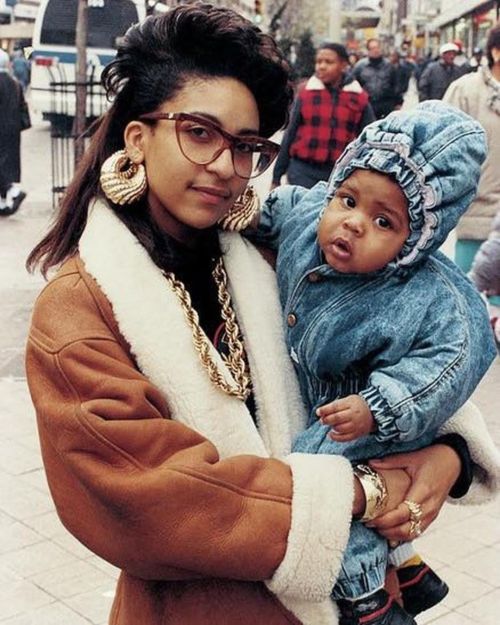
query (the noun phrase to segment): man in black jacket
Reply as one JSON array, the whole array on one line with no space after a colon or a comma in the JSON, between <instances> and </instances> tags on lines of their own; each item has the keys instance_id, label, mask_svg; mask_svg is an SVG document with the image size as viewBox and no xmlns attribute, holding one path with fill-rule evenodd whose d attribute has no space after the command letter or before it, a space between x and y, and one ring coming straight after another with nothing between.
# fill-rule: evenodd
<instances>
[{"instance_id":1,"label":"man in black jacket","mask_svg":"<svg viewBox=\"0 0 500 625\"><path fill-rule=\"evenodd\" d=\"M418 83L419 97L419 101L431 99L441 99L451 83L458 78L463 75L462 69L453 63L459 50L457 45L451 42L442 45L440 49L440 59L429 64L422 74Z\"/></svg>"},{"instance_id":2,"label":"man in black jacket","mask_svg":"<svg viewBox=\"0 0 500 625\"><path fill-rule=\"evenodd\" d=\"M367 40L367 45L368 57L360 60L355 66L353 70L353 76L361 85L369 95L371 104L377 119L383 118L398 106L401 102L398 94L397 83L397 76L395 68L387 59L383 58L379 40L375 38Z\"/></svg>"}]
</instances>

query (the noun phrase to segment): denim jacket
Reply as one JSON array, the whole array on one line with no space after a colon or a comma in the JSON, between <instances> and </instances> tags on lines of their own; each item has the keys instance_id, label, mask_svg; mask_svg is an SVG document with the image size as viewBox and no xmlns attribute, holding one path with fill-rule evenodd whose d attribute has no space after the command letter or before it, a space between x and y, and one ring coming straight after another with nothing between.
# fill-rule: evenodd
<instances>
[{"instance_id":1,"label":"denim jacket","mask_svg":"<svg viewBox=\"0 0 500 625\"><path fill-rule=\"evenodd\" d=\"M451 203L451 187L436 203L428 200L439 189L431 174L413 181L393 153L385 148L378 154L351 146L340 160L328 185L321 182L310 190L291 186L278 188L269 197L264 206L258 231L252 239L278 250L277 274L286 327L286 338L290 355L296 367L303 396L311 413L311 422L316 420L313 410L316 406L348 394L359 393L366 399L378 428L372 436L379 442L430 442L437 430L470 396L495 357L494 345L485 305L472 283L450 260L436 250L465 209L457 206L468 201L480 170L481 135L470 163L463 156L464 166L469 168L467 181L455 182L456 199ZM400 256L381 270L368 274L346 274L338 272L324 262L317 240L317 225L322 211L340 182L356 167L374 168L374 161L387 173L394 164L405 177L406 186L398 179L409 201L411 232ZM395 122L387 118L367 127L363 133L383 124L384 142L388 141L387 126ZM434 163L443 184L443 162ZM397 158L410 160L412 154L411 147ZM424 200L432 209L432 215L425 217ZM430 186L417 197L418 186ZM426 227L432 217L433 228ZM361 138L364 148L368 140Z\"/></svg>"},{"instance_id":2,"label":"denim jacket","mask_svg":"<svg viewBox=\"0 0 500 625\"><path fill-rule=\"evenodd\" d=\"M309 410L335 398L358 392L366 399L377 423L376 440L398 442L414 440L426 433L432 438L436 429L467 400L493 360L495 353L485 305L474 287L464 274L439 251L431 255L411 273L389 266L372 274L341 274L324 263L317 242L316 229L319 216L324 206L327 190L325 183L319 183L309 191L300 187L281 187L273 192L264 207L257 241L278 244L277 274L286 327L286 339L290 355L296 367L303 397Z\"/></svg>"}]
</instances>

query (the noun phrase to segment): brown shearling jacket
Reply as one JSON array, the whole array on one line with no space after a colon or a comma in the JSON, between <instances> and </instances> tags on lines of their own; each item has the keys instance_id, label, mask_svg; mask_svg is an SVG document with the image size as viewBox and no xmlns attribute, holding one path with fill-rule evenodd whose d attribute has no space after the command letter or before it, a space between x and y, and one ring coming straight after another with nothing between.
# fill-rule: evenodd
<instances>
[{"instance_id":1,"label":"brown shearling jacket","mask_svg":"<svg viewBox=\"0 0 500 625\"><path fill-rule=\"evenodd\" d=\"M192 344L190 329L180 328L184 316L174 295L170 292L162 310L161 293L153 289L149 296L143 284L156 269L139 267L132 236L109 211L101 211L123 238L123 260L100 257L97 239L110 229L100 223L81 245L82 255L67 261L39 296L33 314L26 359L28 381L37 416L43 458L51 493L63 524L88 548L122 570L110 621L114 625L223 625L264 623L271 625L306 622L284 607L281 594L292 596L293 605L305 599L308 606L328 596L348 534L352 489L352 472L343 459L322 457L280 459L270 458L265 448L277 455L291 446L281 440L287 412L298 408L290 403L281 408L274 435L268 433L255 444L248 440L258 431L250 417L241 432L229 433L231 421L246 418L244 404L212 386L195 352L183 357ZM256 377L273 375L272 394L262 399L257 378L254 383L260 423L265 431L273 427L272 419L266 425L266 403L290 392L276 370L275 358L261 366L264 356L250 353ZM208 415L215 414L212 437L201 434L195 419L208 420L195 402L199 401ZM147 313L148 301L165 318L161 331ZM321 584L316 577L313 563L319 558L329 572ZM133 334L151 334L151 351ZM134 301L122 307L114 288ZM337 474L341 496L330 488L332 476ZM331 613L324 622L335 623L333 604L329 601ZM321 501L334 513L317 512ZM173 380L162 380L163 370L172 371ZM252 319L247 318L247 338L252 335ZM297 530L292 529L292 510L295 506ZM168 313L170 307L179 308L180 318ZM300 476L305 474L304 493L300 494ZM137 330L131 329L129 320L137 317ZM186 349L177 345L186 332ZM260 313L265 320L273 313L268 309ZM157 286L168 292L164 279ZM111 257L118 253L107 245ZM322 538L328 528L331 538ZM235 292L235 303L243 301ZM286 351L275 356L286 358Z\"/></svg>"}]
</instances>

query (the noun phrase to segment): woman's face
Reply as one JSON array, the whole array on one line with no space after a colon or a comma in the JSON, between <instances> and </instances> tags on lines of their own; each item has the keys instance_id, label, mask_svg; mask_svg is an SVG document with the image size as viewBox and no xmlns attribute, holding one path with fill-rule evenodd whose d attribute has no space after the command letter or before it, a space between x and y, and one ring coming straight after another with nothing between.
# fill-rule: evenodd
<instances>
[{"instance_id":1,"label":"woman's face","mask_svg":"<svg viewBox=\"0 0 500 625\"><path fill-rule=\"evenodd\" d=\"M193 163L184 156L179 147L176 134L176 122L171 120L158 120L154 126L138 121L130 122L125 131L125 141L128 154L136 163L142 162L146 169L148 185L148 200L152 216L159 227L181 241L187 242L193 239L198 231L211 227L226 214L247 185L247 180L237 176L234 170L231 151L226 148L211 164L201 165ZM156 111L167 113L188 113L211 120L233 135L259 135L259 116L256 102L252 94L244 84L232 78L208 78L192 78L173 98L164 102Z\"/></svg>"}]
</instances>

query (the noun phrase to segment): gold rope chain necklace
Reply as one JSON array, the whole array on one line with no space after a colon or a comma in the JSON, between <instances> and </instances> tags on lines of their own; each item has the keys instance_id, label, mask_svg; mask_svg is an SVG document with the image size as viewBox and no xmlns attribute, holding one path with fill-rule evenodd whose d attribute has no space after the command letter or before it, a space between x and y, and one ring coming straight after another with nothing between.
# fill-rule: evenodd
<instances>
[{"instance_id":1,"label":"gold rope chain necklace","mask_svg":"<svg viewBox=\"0 0 500 625\"><path fill-rule=\"evenodd\" d=\"M221 314L226 332L229 355L221 354L223 362L229 369L236 384L228 383L218 367L210 352L210 342L207 336L200 326L198 313L193 308L190 296L183 283L171 272L163 272L168 283L179 300L187 321L191 329L195 348L202 364L207 371L212 383L227 394L245 401L251 393L251 380L242 337L231 302L231 298L227 285L228 281L222 258L220 258L212 272L212 275L217 286L217 296L221 309Z\"/></svg>"}]
</instances>

